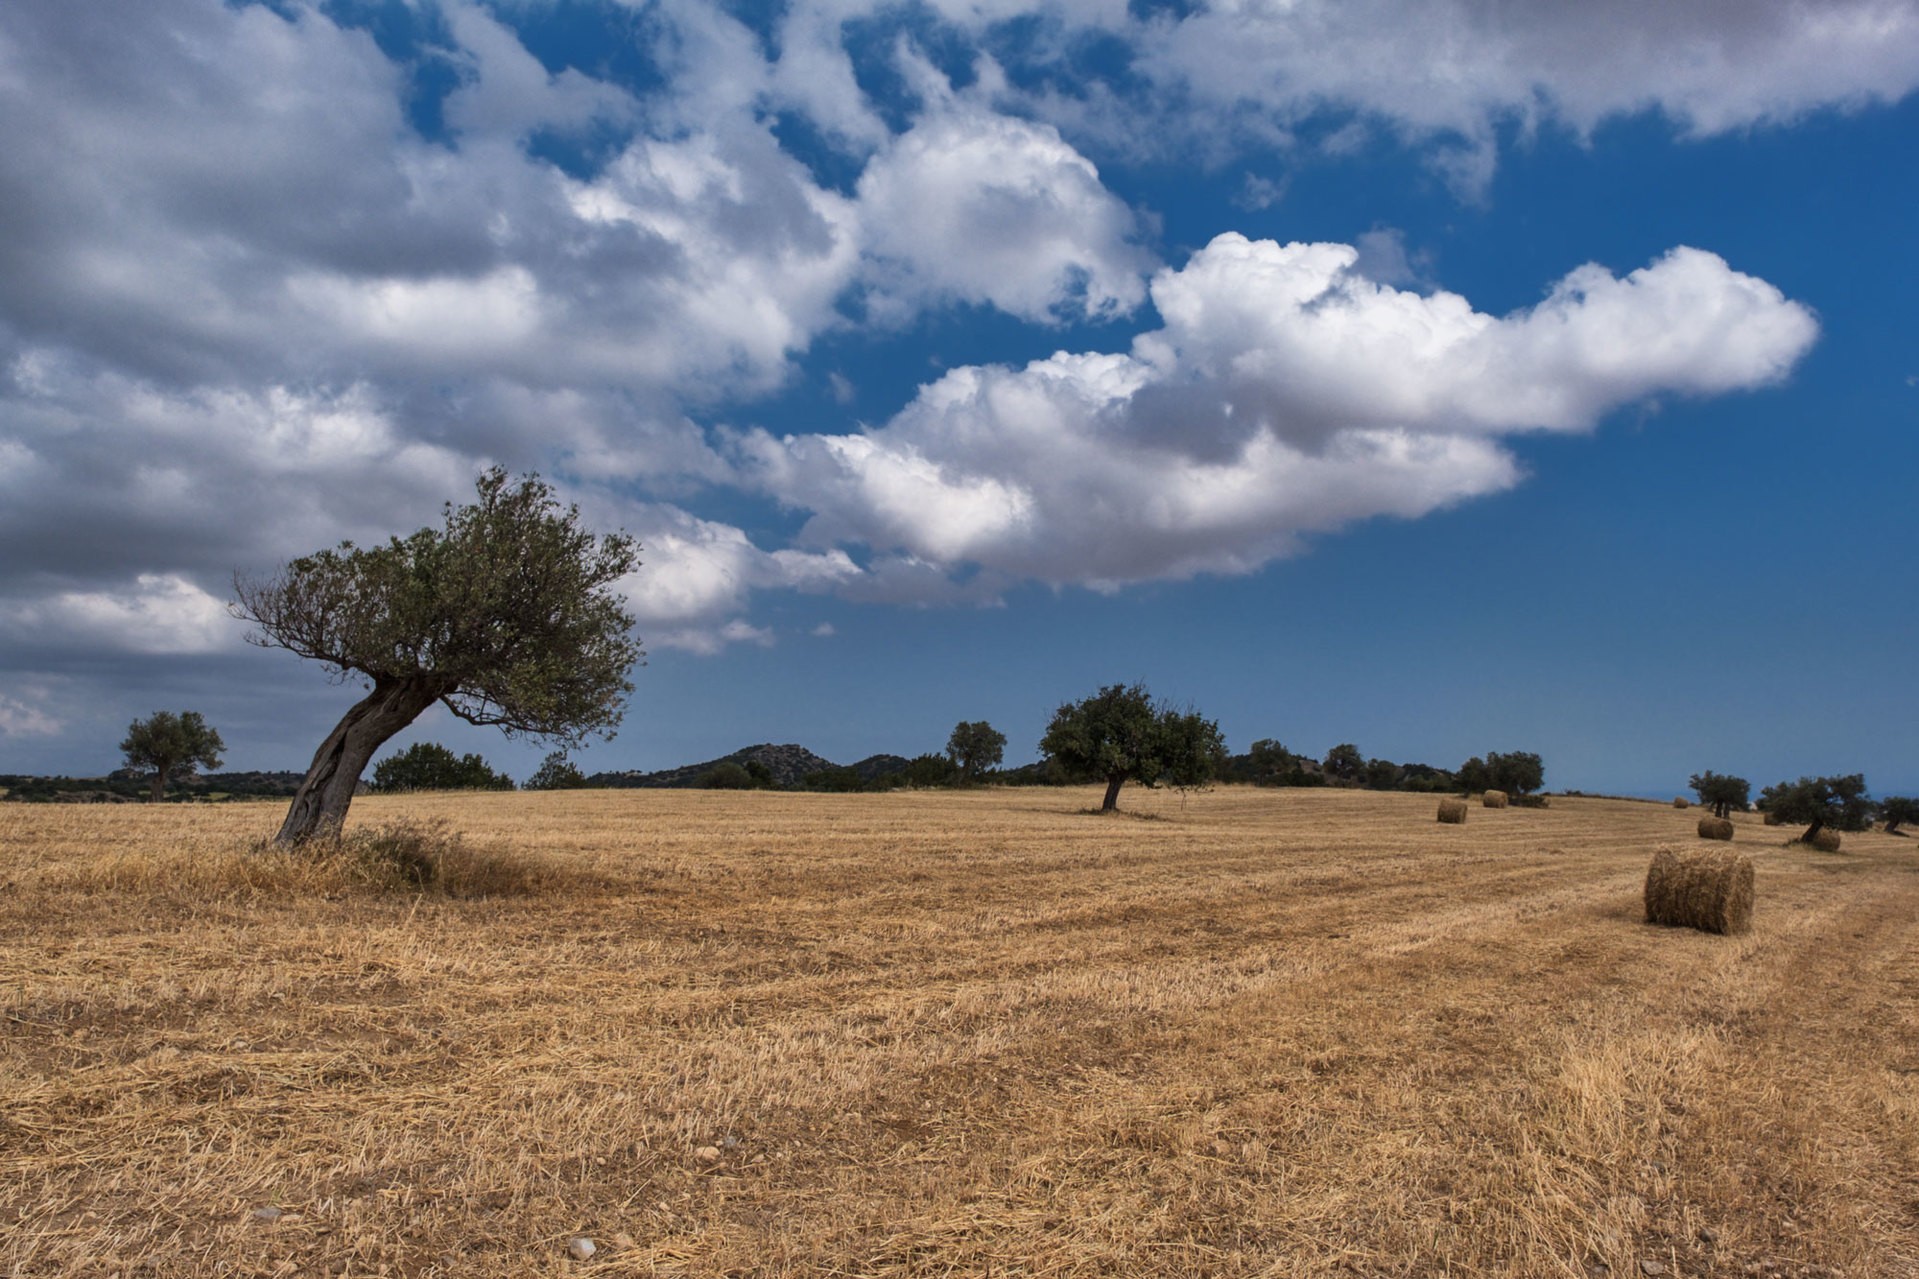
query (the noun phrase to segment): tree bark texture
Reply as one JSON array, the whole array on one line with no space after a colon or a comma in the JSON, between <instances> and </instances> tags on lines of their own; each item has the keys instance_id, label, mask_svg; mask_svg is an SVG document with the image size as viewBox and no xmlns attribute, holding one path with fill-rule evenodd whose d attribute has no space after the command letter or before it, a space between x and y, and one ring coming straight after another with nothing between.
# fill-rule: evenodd
<instances>
[{"instance_id":1,"label":"tree bark texture","mask_svg":"<svg viewBox=\"0 0 1919 1279\"><path fill-rule=\"evenodd\" d=\"M1100 812L1116 811L1118 797L1125 780L1124 775L1109 776L1103 803Z\"/></svg>"},{"instance_id":2,"label":"tree bark texture","mask_svg":"<svg viewBox=\"0 0 1919 1279\"><path fill-rule=\"evenodd\" d=\"M292 802L276 842L283 846L297 845L315 837L339 834L363 770L379 747L414 720L441 695L437 684L418 677L409 679L378 679L370 693L348 711L320 746Z\"/></svg>"},{"instance_id":3,"label":"tree bark texture","mask_svg":"<svg viewBox=\"0 0 1919 1279\"><path fill-rule=\"evenodd\" d=\"M163 801L165 785L168 769L162 766L155 774L152 780L149 801L151 803L159 803Z\"/></svg>"}]
</instances>

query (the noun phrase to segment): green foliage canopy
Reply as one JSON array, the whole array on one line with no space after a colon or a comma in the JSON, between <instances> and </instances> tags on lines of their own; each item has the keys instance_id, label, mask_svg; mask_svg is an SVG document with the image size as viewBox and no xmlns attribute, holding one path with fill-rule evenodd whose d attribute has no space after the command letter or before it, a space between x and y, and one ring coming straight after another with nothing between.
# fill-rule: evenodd
<instances>
[{"instance_id":1,"label":"green foliage canopy","mask_svg":"<svg viewBox=\"0 0 1919 1279\"><path fill-rule=\"evenodd\" d=\"M217 731L206 725L202 716L196 711L173 712L158 711L145 720L134 719L120 747L129 768L152 770L150 802L159 802L169 781L192 774L198 768L212 770L220 768L225 747Z\"/></svg>"},{"instance_id":2,"label":"green foliage canopy","mask_svg":"<svg viewBox=\"0 0 1919 1279\"><path fill-rule=\"evenodd\" d=\"M1466 791L1502 790L1511 795L1522 796L1543 786L1543 762L1539 754L1528 752L1490 752L1483 758L1473 757L1460 766L1455 775L1459 786Z\"/></svg>"},{"instance_id":3,"label":"green foliage canopy","mask_svg":"<svg viewBox=\"0 0 1919 1279\"><path fill-rule=\"evenodd\" d=\"M1884 823L1886 833L1891 834L1901 833L1898 828L1903 825L1919 823L1919 798L1889 796L1882 799L1879 804L1880 815Z\"/></svg>"},{"instance_id":4,"label":"green foliage canopy","mask_svg":"<svg viewBox=\"0 0 1919 1279\"><path fill-rule=\"evenodd\" d=\"M549 485L532 475L513 483L500 467L479 476L474 503L444 508L443 524L369 549L348 544L294 560L268 581L236 580L235 614L256 624L250 641L319 661L338 678L362 677L371 687L321 745L277 838L291 844L341 826L359 776L376 749L437 700L461 719L574 747L591 734L611 736L622 715L628 672L641 655L617 582L637 566L637 545L622 533L599 536L581 526L577 507L561 507Z\"/></svg>"},{"instance_id":5,"label":"green foliage canopy","mask_svg":"<svg viewBox=\"0 0 1919 1279\"><path fill-rule=\"evenodd\" d=\"M974 782L980 775L997 767L1001 763L1007 739L1004 734L995 729L986 721L971 722L963 721L956 725L946 746L946 754L958 768L962 784Z\"/></svg>"},{"instance_id":6,"label":"green foliage canopy","mask_svg":"<svg viewBox=\"0 0 1919 1279\"><path fill-rule=\"evenodd\" d=\"M376 765L369 789L379 793L446 790L511 790L515 787L511 778L495 771L477 752L457 757L449 747L433 742L420 742L382 760Z\"/></svg>"},{"instance_id":7,"label":"green foliage canopy","mask_svg":"<svg viewBox=\"0 0 1919 1279\"><path fill-rule=\"evenodd\" d=\"M554 751L545 756L540 766L523 785L523 789L531 791L543 791L586 788L588 784L586 777L578 767L572 763L564 751Z\"/></svg>"},{"instance_id":8,"label":"green foliage canopy","mask_svg":"<svg viewBox=\"0 0 1919 1279\"><path fill-rule=\"evenodd\" d=\"M1725 818L1731 809L1736 808L1743 811L1750 802L1750 784L1746 779L1728 775L1720 775L1708 770L1691 776L1687 784L1695 791L1701 805L1711 807L1716 817Z\"/></svg>"},{"instance_id":9,"label":"green foliage canopy","mask_svg":"<svg viewBox=\"0 0 1919 1279\"><path fill-rule=\"evenodd\" d=\"M1104 686L1099 692L1076 703L1062 704L1054 713L1039 750L1070 779L1104 781L1108 787L1100 811L1116 810L1119 790L1128 779L1153 788L1165 780L1183 789L1204 786L1216 775L1224 756L1224 742L1216 723L1190 711L1181 711L1155 703L1143 684Z\"/></svg>"},{"instance_id":10,"label":"green foliage canopy","mask_svg":"<svg viewBox=\"0 0 1919 1279\"><path fill-rule=\"evenodd\" d=\"M1795 782L1781 782L1762 790L1758 807L1788 822L1808 824L1800 839L1808 843L1824 827L1829 826L1842 831L1862 831L1869 827L1875 810L1862 774L1819 777L1802 777Z\"/></svg>"},{"instance_id":11,"label":"green foliage canopy","mask_svg":"<svg viewBox=\"0 0 1919 1279\"><path fill-rule=\"evenodd\" d=\"M1322 762L1322 770L1329 779L1341 784L1356 784L1364 773L1366 761L1356 745L1351 743L1342 743L1330 749Z\"/></svg>"}]
</instances>

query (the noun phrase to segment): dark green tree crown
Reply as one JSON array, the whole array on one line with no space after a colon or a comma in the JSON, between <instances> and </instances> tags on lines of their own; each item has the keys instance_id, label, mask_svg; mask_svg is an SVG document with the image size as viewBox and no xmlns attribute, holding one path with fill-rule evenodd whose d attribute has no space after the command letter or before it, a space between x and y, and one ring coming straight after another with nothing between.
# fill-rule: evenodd
<instances>
[{"instance_id":1,"label":"dark green tree crown","mask_svg":"<svg viewBox=\"0 0 1919 1279\"><path fill-rule=\"evenodd\" d=\"M149 719L133 721L120 748L129 767L154 769L164 775L191 773L197 766L215 770L220 767L225 746L217 731L206 725L200 713L157 711Z\"/></svg>"},{"instance_id":2,"label":"dark green tree crown","mask_svg":"<svg viewBox=\"0 0 1919 1279\"><path fill-rule=\"evenodd\" d=\"M236 615L256 625L248 640L322 662L341 679L356 673L376 685L417 683L467 722L576 745L592 732L610 737L631 687L625 675L643 654L630 632L633 620L613 586L638 565L637 544L623 533L598 536L580 526L578 507L561 507L549 486L534 475L513 484L497 466L479 477L475 503L445 507L443 524L373 548L342 546L294 560L269 581L236 581Z\"/></svg>"}]
</instances>

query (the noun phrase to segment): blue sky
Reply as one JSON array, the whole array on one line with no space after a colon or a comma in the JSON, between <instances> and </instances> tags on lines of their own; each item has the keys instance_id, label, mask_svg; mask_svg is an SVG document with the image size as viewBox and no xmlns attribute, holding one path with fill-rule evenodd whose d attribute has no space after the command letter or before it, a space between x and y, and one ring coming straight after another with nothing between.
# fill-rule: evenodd
<instances>
[{"instance_id":1,"label":"blue sky","mask_svg":"<svg viewBox=\"0 0 1919 1279\"><path fill-rule=\"evenodd\" d=\"M957 720L988 718L1028 760L1053 706L1122 679L1217 716L1235 750L1259 738L1449 766L1484 750L1539 750L1552 787L1667 795L1704 767L1754 780L1862 770L1878 794L1919 791L1911 675L1919 312L1913 299L1919 4L1882 1L1546 5L1060 0L246 3L18 0L0 13L0 416L0 771L104 772L128 721L157 709L200 709L224 734L232 767L300 767L354 693L288 656L249 649L224 607L233 580L321 546L417 529L490 463L551 476L596 524L637 534L646 564L624 585L649 654L620 735L577 756L588 770L669 767L762 741L799 741L834 759L938 749ZM437 738L524 776L543 752L432 713L394 743Z\"/></svg>"}]
</instances>

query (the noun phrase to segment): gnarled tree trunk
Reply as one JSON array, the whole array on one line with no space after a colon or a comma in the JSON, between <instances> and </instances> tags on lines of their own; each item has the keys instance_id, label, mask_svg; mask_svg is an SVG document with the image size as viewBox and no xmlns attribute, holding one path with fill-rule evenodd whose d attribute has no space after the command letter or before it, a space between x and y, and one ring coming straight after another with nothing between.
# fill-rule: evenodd
<instances>
[{"instance_id":1,"label":"gnarled tree trunk","mask_svg":"<svg viewBox=\"0 0 1919 1279\"><path fill-rule=\"evenodd\" d=\"M152 777L149 803L161 803L164 798L164 789L170 766L160 766Z\"/></svg>"},{"instance_id":2,"label":"gnarled tree trunk","mask_svg":"<svg viewBox=\"0 0 1919 1279\"><path fill-rule=\"evenodd\" d=\"M441 683L418 676L406 679L377 678L371 692L348 711L320 746L291 804L275 843L289 847L317 837L339 833L363 771L378 748L412 721L442 695Z\"/></svg>"},{"instance_id":3,"label":"gnarled tree trunk","mask_svg":"<svg viewBox=\"0 0 1919 1279\"><path fill-rule=\"evenodd\" d=\"M1126 778L1124 774L1108 776L1107 787L1100 812L1116 811L1118 796Z\"/></svg>"}]
</instances>

